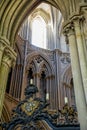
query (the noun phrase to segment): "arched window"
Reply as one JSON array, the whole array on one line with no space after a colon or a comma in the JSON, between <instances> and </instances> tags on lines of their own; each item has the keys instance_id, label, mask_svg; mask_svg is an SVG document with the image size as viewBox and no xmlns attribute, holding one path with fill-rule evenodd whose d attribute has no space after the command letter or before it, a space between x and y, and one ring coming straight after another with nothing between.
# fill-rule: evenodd
<instances>
[{"instance_id":1,"label":"arched window","mask_svg":"<svg viewBox=\"0 0 87 130\"><path fill-rule=\"evenodd\" d=\"M34 20L32 22L32 44L39 47L44 48L46 48L46 24L44 20L40 17L38 17L34 18Z\"/></svg>"}]
</instances>

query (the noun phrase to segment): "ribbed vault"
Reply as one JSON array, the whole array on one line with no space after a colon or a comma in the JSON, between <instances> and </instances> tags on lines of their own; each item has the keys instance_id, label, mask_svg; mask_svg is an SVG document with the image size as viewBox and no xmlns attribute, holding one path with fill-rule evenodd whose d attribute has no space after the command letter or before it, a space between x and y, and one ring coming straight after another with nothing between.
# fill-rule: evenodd
<instances>
[{"instance_id":1,"label":"ribbed vault","mask_svg":"<svg viewBox=\"0 0 87 130\"><path fill-rule=\"evenodd\" d=\"M32 21L32 19L33 19L37 16L41 16L44 20L46 23L47 25L50 21L50 15L44 10L40 8L39 9L35 9L31 16L30 17L30 21Z\"/></svg>"},{"instance_id":2,"label":"ribbed vault","mask_svg":"<svg viewBox=\"0 0 87 130\"><path fill-rule=\"evenodd\" d=\"M31 12L36 7L42 2L45 2L51 4L57 8L60 9L61 12L65 20L68 19L69 16L73 14L71 13L78 12L79 4L81 2L85 0L15 0L17 1L13 0L2 0L0 4L0 31L1 35L7 38L10 42L11 46L13 46L14 40L19 29L21 25L25 19Z\"/></svg>"}]
</instances>

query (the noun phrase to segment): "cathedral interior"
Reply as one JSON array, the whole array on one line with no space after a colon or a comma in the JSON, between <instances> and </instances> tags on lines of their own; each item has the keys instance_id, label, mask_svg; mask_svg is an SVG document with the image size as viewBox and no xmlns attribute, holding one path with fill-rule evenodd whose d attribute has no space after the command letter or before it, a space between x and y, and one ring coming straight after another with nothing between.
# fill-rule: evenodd
<instances>
[{"instance_id":1,"label":"cathedral interior","mask_svg":"<svg viewBox=\"0 0 87 130\"><path fill-rule=\"evenodd\" d=\"M47 100L50 104L47 108L51 113L62 109L65 104L66 104L76 110L78 114L78 121L80 124L80 130L87 130L87 24L87 0L27 0L1 0L0 3L0 116L1 122L7 122L11 119L12 113L12 109L17 106L17 104L25 98L24 92L27 86L32 83L37 87L39 91L35 96L42 98L43 100ZM48 126L41 130L52 130ZM43 126L47 126L46 125L43 121Z\"/></svg>"}]
</instances>

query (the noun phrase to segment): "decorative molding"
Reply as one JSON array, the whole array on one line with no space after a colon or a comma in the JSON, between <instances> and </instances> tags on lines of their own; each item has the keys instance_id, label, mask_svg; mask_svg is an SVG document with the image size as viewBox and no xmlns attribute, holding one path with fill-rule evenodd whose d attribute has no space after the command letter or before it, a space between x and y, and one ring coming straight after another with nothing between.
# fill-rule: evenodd
<instances>
[{"instance_id":1,"label":"decorative molding","mask_svg":"<svg viewBox=\"0 0 87 130\"><path fill-rule=\"evenodd\" d=\"M0 51L2 51L3 52L6 46L2 43L0 43Z\"/></svg>"},{"instance_id":2,"label":"decorative molding","mask_svg":"<svg viewBox=\"0 0 87 130\"><path fill-rule=\"evenodd\" d=\"M9 65L10 63L9 64L10 60L9 62L10 58L11 59L13 60L13 66L15 61L16 61L16 57L17 55L13 49L13 48L10 47L10 43L7 38L6 40L6 37L4 37L0 36L0 49L1 51L5 51L3 54L3 61L6 62L8 61L8 62L9 63L5 63ZM9 60L6 58L9 57ZM7 55L8 55L8 56L4 56Z\"/></svg>"},{"instance_id":3,"label":"decorative molding","mask_svg":"<svg viewBox=\"0 0 87 130\"><path fill-rule=\"evenodd\" d=\"M63 64L67 64L71 63L70 57L66 56L61 56L60 60Z\"/></svg>"},{"instance_id":4,"label":"decorative molding","mask_svg":"<svg viewBox=\"0 0 87 130\"><path fill-rule=\"evenodd\" d=\"M15 58L13 54L12 56L12 53L8 50L6 48L4 55L3 53L2 63L4 63L9 67L13 66L14 64L15 66L16 56Z\"/></svg>"},{"instance_id":5,"label":"decorative molding","mask_svg":"<svg viewBox=\"0 0 87 130\"><path fill-rule=\"evenodd\" d=\"M49 23L51 18L50 17L49 13L48 13L44 10L42 8L39 8L35 9L29 18L30 19L31 19L30 23L35 17L40 16L43 18L47 25Z\"/></svg>"},{"instance_id":6,"label":"decorative molding","mask_svg":"<svg viewBox=\"0 0 87 130\"><path fill-rule=\"evenodd\" d=\"M9 40L5 37L0 35L0 41L2 44L3 42L5 46L6 44L6 46L10 45L10 44Z\"/></svg>"}]
</instances>

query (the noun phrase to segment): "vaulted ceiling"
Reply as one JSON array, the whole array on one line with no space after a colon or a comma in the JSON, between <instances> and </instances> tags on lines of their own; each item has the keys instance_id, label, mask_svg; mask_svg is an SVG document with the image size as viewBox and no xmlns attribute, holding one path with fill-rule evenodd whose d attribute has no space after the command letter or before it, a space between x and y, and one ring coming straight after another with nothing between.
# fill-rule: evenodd
<instances>
[{"instance_id":1,"label":"vaulted ceiling","mask_svg":"<svg viewBox=\"0 0 87 130\"><path fill-rule=\"evenodd\" d=\"M45 2L54 6L59 9L60 9L61 12L65 20L66 20L70 17L69 16L76 12L78 13L79 5L79 3L84 2L84 0L1 0L0 5L0 34L5 37L10 41L11 46L13 46L13 43L17 33L21 25L27 16L29 16L29 15L32 11L34 9L42 2Z\"/></svg>"}]
</instances>

